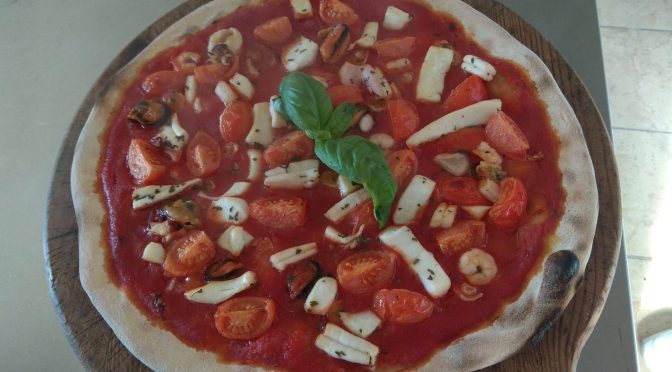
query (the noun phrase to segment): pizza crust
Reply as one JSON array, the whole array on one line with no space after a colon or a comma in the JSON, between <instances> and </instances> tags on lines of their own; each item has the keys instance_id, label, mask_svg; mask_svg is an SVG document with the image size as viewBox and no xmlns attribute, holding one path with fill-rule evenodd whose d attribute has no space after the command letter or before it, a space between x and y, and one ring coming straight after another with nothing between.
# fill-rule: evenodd
<instances>
[{"instance_id":1,"label":"pizza crust","mask_svg":"<svg viewBox=\"0 0 672 372\"><path fill-rule=\"evenodd\" d=\"M562 184L566 192L565 213L551 241L551 248L544 260L543 268L531 278L526 289L514 303L508 305L501 316L495 322L460 339L435 354L421 369L426 370L475 370L494 364L510 356L528 343L537 340L561 313L573 295L576 284L583 273L589 257L596 226L598 210L598 197L594 171L582 130L571 107L541 60L496 23L461 1L424 0L437 11L448 13L460 20L467 34L494 56L513 61L527 71L546 107L552 125L560 141L559 154L559 167L562 174ZM259 4L264 0L214 0L192 12L169 27L127 65L113 77L101 93L81 133L76 146L71 176L72 193L79 229L79 259L81 283L93 304L129 351L150 368L157 370L212 370L223 366L214 354L189 348L170 332L152 324L108 277L105 266L105 250L100 248L106 244L104 200L99 187L98 170L104 134L118 105L123 99L123 94L143 65L162 50L180 43L184 35L198 30L241 7ZM238 371L263 370L255 367L228 364L227 369Z\"/></svg>"}]
</instances>

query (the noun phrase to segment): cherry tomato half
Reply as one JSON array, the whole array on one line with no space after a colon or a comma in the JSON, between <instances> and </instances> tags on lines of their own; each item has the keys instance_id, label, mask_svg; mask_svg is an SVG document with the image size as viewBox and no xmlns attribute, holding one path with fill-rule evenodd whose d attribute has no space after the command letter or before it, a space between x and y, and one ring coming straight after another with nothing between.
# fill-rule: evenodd
<instances>
[{"instance_id":1,"label":"cherry tomato half","mask_svg":"<svg viewBox=\"0 0 672 372\"><path fill-rule=\"evenodd\" d=\"M396 256L391 253L383 251L369 251L367 252L357 253L346 258L339 263L337 269L337 275L339 283L346 291L357 294L372 292L388 285L394 276L396 263Z\"/></svg>"},{"instance_id":2,"label":"cherry tomato half","mask_svg":"<svg viewBox=\"0 0 672 372\"><path fill-rule=\"evenodd\" d=\"M218 306L214 317L217 330L223 336L230 339L245 340L249 340L257 338L267 331L270 327L275 317L276 311L275 303L271 299L259 297L240 297L231 299L223 303Z\"/></svg>"},{"instance_id":3,"label":"cherry tomato half","mask_svg":"<svg viewBox=\"0 0 672 372\"><path fill-rule=\"evenodd\" d=\"M527 206L527 192L522 181L513 177L507 177L500 183L500 192L497 200L489 212L490 221L497 226L503 229L510 229L516 227L525 213Z\"/></svg>"},{"instance_id":4,"label":"cherry tomato half","mask_svg":"<svg viewBox=\"0 0 672 372\"><path fill-rule=\"evenodd\" d=\"M131 142L128 152L127 159L127 165L133 178L137 184L147 184L153 182L166 173L167 167L163 164L159 150L142 139L135 138Z\"/></svg>"},{"instance_id":5,"label":"cherry tomato half","mask_svg":"<svg viewBox=\"0 0 672 372\"><path fill-rule=\"evenodd\" d=\"M277 230L289 230L296 229L304 223L307 212L307 204L305 200L295 196L284 196L282 197L269 197L253 201L250 205L249 212L252 219L262 226Z\"/></svg>"},{"instance_id":6,"label":"cherry tomato half","mask_svg":"<svg viewBox=\"0 0 672 372\"><path fill-rule=\"evenodd\" d=\"M198 131L187 147L187 166L194 176L205 177L215 173L219 167L221 158L221 154L218 143L207 133L200 131Z\"/></svg>"},{"instance_id":7,"label":"cherry tomato half","mask_svg":"<svg viewBox=\"0 0 672 372\"><path fill-rule=\"evenodd\" d=\"M197 230L193 230L176 242L174 246L168 251L163 266L165 272L168 276L175 277L182 277L198 273L204 270L209 262L214 258L216 252L214 244L204 231Z\"/></svg>"},{"instance_id":8,"label":"cherry tomato half","mask_svg":"<svg viewBox=\"0 0 672 372\"><path fill-rule=\"evenodd\" d=\"M422 294L412 291L404 289L381 289L374 294L373 305L373 309L377 316L383 320L401 324L411 324L419 322L426 319L432 315L435 306L431 300Z\"/></svg>"}]
</instances>

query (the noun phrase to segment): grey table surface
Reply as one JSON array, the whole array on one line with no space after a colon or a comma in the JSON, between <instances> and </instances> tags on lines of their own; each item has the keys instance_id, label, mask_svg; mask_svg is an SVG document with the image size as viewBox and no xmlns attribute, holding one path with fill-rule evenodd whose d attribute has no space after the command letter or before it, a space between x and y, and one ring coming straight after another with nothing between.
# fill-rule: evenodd
<instances>
[{"instance_id":1,"label":"grey table surface","mask_svg":"<svg viewBox=\"0 0 672 372\"><path fill-rule=\"evenodd\" d=\"M35 269L43 266L40 231L49 183L58 149L76 110L92 84L117 52L153 21L179 4L183 0L58 0L0 0L0 87L4 88L0 102L0 177L0 233L4 255L0 263L0 293L4 294L0 306L0 371L75 371L83 369L68 344L56 319L48 294L44 272ZM595 4L588 0L501 0L533 25L560 50L584 81L604 116L608 118L607 102ZM622 251L613 287L603 314L581 357L578 371L636 371L635 346L624 256Z\"/></svg>"}]
</instances>

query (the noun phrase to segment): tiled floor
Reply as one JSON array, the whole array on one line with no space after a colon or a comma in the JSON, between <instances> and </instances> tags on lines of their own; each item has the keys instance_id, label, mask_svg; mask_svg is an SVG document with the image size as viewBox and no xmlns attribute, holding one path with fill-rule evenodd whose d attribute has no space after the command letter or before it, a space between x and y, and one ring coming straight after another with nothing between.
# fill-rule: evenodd
<instances>
[{"instance_id":1,"label":"tiled floor","mask_svg":"<svg viewBox=\"0 0 672 372\"><path fill-rule=\"evenodd\" d=\"M639 340L663 330L672 328L672 292L669 287L672 282L672 247L668 232L672 227L672 0L597 0L616 156L619 166L622 191L624 224L634 315ZM641 360L641 371L648 371Z\"/></svg>"}]
</instances>

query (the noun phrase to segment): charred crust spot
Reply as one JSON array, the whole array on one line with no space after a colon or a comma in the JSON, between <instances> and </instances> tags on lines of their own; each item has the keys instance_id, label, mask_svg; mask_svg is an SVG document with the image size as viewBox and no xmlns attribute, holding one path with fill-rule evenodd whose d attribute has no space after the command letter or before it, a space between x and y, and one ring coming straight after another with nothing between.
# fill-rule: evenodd
<instances>
[{"instance_id":1,"label":"charred crust spot","mask_svg":"<svg viewBox=\"0 0 672 372\"><path fill-rule=\"evenodd\" d=\"M562 250L552 253L546 260L544 267L542 287L542 296L550 301L554 300L558 302L558 306L562 306L563 301L570 290L570 282L576 277L579 272L580 263L578 257L572 252L568 250Z\"/></svg>"}]
</instances>

